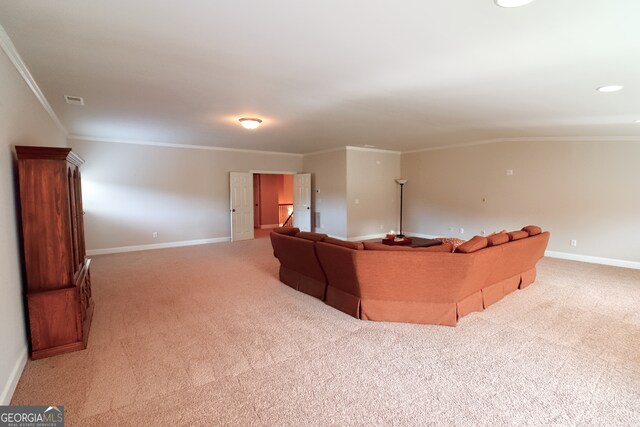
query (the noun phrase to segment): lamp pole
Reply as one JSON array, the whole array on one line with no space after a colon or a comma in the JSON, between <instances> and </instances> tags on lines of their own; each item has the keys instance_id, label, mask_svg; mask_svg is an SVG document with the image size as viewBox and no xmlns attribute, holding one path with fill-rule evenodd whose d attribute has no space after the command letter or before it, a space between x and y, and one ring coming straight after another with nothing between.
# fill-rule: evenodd
<instances>
[{"instance_id":1,"label":"lamp pole","mask_svg":"<svg viewBox=\"0 0 640 427\"><path fill-rule=\"evenodd\" d=\"M396 179L396 183L400 184L401 189L400 202L400 234L397 235L398 238L402 239L405 237L403 233L403 185L407 183L407 179Z\"/></svg>"}]
</instances>

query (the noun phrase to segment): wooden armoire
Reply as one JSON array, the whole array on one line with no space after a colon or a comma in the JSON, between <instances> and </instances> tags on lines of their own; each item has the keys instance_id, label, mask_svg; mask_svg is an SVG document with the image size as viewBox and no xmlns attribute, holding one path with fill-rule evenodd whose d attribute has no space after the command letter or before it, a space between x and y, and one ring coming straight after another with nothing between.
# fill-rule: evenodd
<instances>
[{"instance_id":1,"label":"wooden armoire","mask_svg":"<svg viewBox=\"0 0 640 427\"><path fill-rule=\"evenodd\" d=\"M68 148L35 147L17 146L19 190L26 285L26 296L30 334L32 359L38 359L86 348L94 304L91 296L90 261L86 256L84 235L80 167L85 162Z\"/></svg>"}]
</instances>

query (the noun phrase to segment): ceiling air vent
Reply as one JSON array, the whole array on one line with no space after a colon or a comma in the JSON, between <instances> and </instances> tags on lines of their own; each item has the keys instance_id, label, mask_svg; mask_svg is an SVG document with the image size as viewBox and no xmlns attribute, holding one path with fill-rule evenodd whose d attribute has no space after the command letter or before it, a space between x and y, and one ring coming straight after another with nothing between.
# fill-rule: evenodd
<instances>
[{"instance_id":1,"label":"ceiling air vent","mask_svg":"<svg viewBox=\"0 0 640 427\"><path fill-rule=\"evenodd\" d=\"M65 100L68 104L84 106L84 101L82 97L68 95L64 95Z\"/></svg>"}]
</instances>

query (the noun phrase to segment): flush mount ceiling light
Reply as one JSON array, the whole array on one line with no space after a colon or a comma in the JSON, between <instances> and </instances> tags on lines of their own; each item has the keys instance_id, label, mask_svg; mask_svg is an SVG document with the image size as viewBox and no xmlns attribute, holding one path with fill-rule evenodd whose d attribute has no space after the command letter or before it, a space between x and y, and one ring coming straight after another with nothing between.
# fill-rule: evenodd
<instances>
[{"instance_id":1,"label":"flush mount ceiling light","mask_svg":"<svg viewBox=\"0 0 640 427\"><path fill-rule=\"evenodd\" d=\"M534 1L535 0L495 0L495 2L498 6L507 8L518 7L523 6Z\"/></svg>"},{"instance_id":2,"label":"flush mount ceiling light","mask_svg":"<svg viewBox=\"0 0 640 427\"><path fill-rule=\"evenodd\" d=\"M597 91L605 93L617 92L623 89L623 86L619 85L607 85L609 86L605 86L597 88Z\"/></svg>"},{"instance_id":3,"label":"flush mount ceiling light","mask_svg":"<svg viewBox=\"0 0 640 427\"><path fill-rule=\"evenodd\" d=\"M239 121L244 128L252 130L258 128L262 122L262 120L257 118L240 118Z\"/></svg>"}]
</instances>

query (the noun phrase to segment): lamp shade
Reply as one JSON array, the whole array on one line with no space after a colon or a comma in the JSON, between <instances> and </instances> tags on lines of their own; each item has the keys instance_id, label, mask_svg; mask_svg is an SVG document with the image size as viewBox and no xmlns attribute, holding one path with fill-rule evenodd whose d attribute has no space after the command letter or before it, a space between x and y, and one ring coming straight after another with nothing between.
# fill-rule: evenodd
<instances>
[{"instance_id":1,"label":"lamp shade","mask_svg":"<svg viewBox=\"0 0 640 427\"><path fill-rule=\"evenodd\" d=\"M397 183L402 185L407 183L408 181L409 180L400 178L395 180Z\"/></svg>"}]
</instances>

